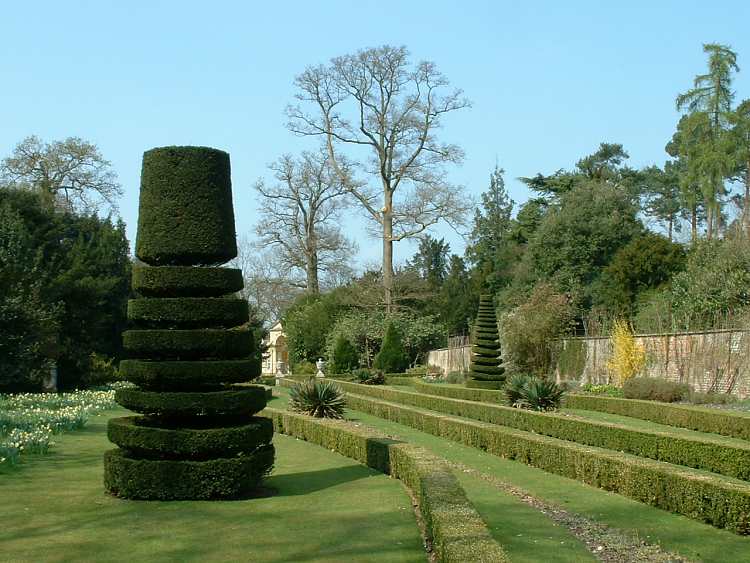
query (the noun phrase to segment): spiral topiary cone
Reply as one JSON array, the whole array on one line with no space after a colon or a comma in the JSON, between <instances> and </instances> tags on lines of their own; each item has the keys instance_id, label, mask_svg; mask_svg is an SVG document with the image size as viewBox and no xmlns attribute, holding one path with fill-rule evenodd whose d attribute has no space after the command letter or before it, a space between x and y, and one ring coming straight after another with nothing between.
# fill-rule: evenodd
<instances>
[{"instance_id":1,"label":"spiral topiary cone","mask_svg":"<svg viewBox=\"0 0 750 563\"><path fill-rule=\"evenodd\" d=\"M480 298L480 302L472 339L472 356L469 374L469 378L466 383L466 387L490 389L498 389L503 386L505 379L505 369L502 365L501 349L495 311L491 295L483 294Z\"/></svg>"},{"instance_id":2,"label":"spiral topiary cone","mask_svg":"<svg viewBox=\"0 0 750 563\"><path fill-rule=\"evenodd\" d=\"M136 255L144 264L133 267L132 286L140 297L129 302L128 317L131 328L123 334L123 344L131 359L121 361L121 374L138 387L116 391L116 402L142 416L113 419L108 424L108 438L120 448L104 453L104 479L106 491L123 498L172 500L235 498L254 491L274 464L273 430L271 420L256 416L266 405L265 390L259 386L234 387L230 384L252 380L260 374L259 356L250 331L242 327L248 322L248 303L230 296L243 287L239 270L217 267L237 255L228 153L205 147L164 147L144 153Z\"/></svg>"}]
</instances>

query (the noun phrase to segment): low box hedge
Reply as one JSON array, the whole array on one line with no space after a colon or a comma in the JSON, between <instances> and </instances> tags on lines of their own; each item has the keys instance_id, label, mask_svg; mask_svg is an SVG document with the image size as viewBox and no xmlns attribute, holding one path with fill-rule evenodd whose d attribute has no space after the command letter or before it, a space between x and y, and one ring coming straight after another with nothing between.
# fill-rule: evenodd
<instances>
[{"instance_id":1,"label":"low box hedge","mask_svg":"<svg viewBox=\"0 0 750 563\"><path fill-rule=\"evenodd\" d=\"M545 413L503 406L422 394L418 392L373 387L341 382L341 386L344 391L423 408L441 413L492 423L570 441L633 454L639 456L714 472L744 480L750 480L750 446L730 445L718 441L688 438L664 432L639 430L620 425L582 419L556 413Z\"/></svg>"},{"instance_id":2,"label":"low box hedge","mask_svg":"<svg viewBox=\"0 0 750 563\"><path fill-rule=\"evenodd\" d=\"M415 390L430 395L434 395L463 400L491 403L494 404L504 404L505 400L505 395L503 391L480 389L475 389L453 386L440 385L439 383L432 384L421 381L415 381L413 386Z\"/></svg>"},{"instance_id":3,"label":"low box hedge","mask_svg":"<svg viewBox=\"0 0 750 563\"><path fill-rule=\"evenodd\" d=\"M181 330L149 329L147 330L128 330L123 333L123 346L131 357L138 358L161 359L165 358L184 359L227 359L246 358L255 350L251 331L243 329L239 330L207 329Z\"/></svg>"},{"instance_id":4,"label":"low box hedge","mask_svg":"<svg viewBox=\"0 0 750 563\"><path fill-rule=\"evenodd\" d=\"M108 440L137 457L148 458L174 458L200 460L215 458L228 458L255 451L258 447L271 443L273 435L273 424L269 419L261 417L253 417L243 424L213 428L171 428L151 425L146 417L122 417L109 420L107 428Z\"/></svg>"},{"instance_id":5,"label":"low box hedge","mask_svg":"<svg viewBox=\"0 0 750 563\"><path fill-rule=\"evenodd\" d=\"M410 386L420 379L419 377L406 375L401 374L397 376L393 376L389 374L386 374L386 384L391 385L403 385Z\"/></svg>"},{"instance_id":6,"label":"low box hedge","mask_svg":"<svg viewBox=\"0 0 750 563\"><path fill-rule=\"evenodd\" d=\"M680 427L703 432L719 434L732 437L750 440L750 416L729 412L719 412L705 408L664 403L652 401L606 397L578 394L567 394L564 401L565 406L572 409L591 410L632 417L672 426Z\"/></svg>"},{"instance_id":7,"label":"low box hedge","mask_svg":"<svg viewBox=\"0 0 750 563\"><path fill-rule=\"evenodd\" d=\"M649 459L639 458L629 454L579 444L511 428L476 421L462 420L416 408L356 395L347 395L348 408L412 427L425 432L479 449L504 458L514 460L600 488L740 534L750 534L750 484Z\"/></svg>"},{"instance_id":8,"label":"low box hedge","mask_svg":"<svg viewBox=\"0 0 750 563\"><path fill-rule=\"evenodd\" d=\"M128 300L127 317L131 324L139 327L166 328L215 328L219 327L228 328L239 326L247 322L249 317L249 308L247 300L231 298L190 297L179 297L175 298L145 298Z\"/></svg>"},{"instance_id":9,"label":"low box hedge","mask_svg":"<svg viewBox=\"0 0 750 563\"><path fill-rule=\"evenodd\" d=\"M342 454L401 480L413 493L417 500L438 561L462 563L468 561L490 563L510 561L501 546L493 539L485 523L467 498L463 489L445 461L418 447L406 443L395 441L376 431L353 425L349 422L314 418L294 413L268 408L263 414L273 419L275 431L314 443Z\"/></svg>"},{"instance_id":10,"label":"low box hedge","mask_svg":"<svg viewBox=\"0 0 750 563\"><path fill-rule=\"evenodd\" d=\"M115 390L115 400L123 407L138 413L149 415L162 415L166 417L225 416L251 416L261 411L267 403L266 388L259 386L252 386L232 387L225 390L200 392L159 392L142 390L138 388L126 388Z\"/></svg>"},{"instance_id":11,"label":"low box hedge","mask_svg":"<svg viewBox=\"0 0 750 563\"><path fill-rule=\"evenodd\" d=\"M480 379L484 376L475 372L470 372L470 375L475 379L469 379L465 382L465 386L472 390L476 389L485 390L497 390L503 388L505 383L504 380Z\"/></svg>"},{"instance_id":12,"label":"low box hedge","mask_svg":"<svg viewBox=\"0 0 750 563\"><path fill-rule=\"evenodd\" d=\"M241 270L234 268L186 266L134 266L132 270L132 287L134 291L145 297L216 297L233 293L240 291L244 284Z\"/></svg>"},{"instance_id":13,"label":"low box hedge","mask_svg":"<svg viewBox=\"0 0 750 563\"><path fill-rule=\"evenodd\" d=\"M119 372L122 378L144 388L166 390L184 390L205 387L212 387L220 384L245 382L253 380L258 374L260 370L259 360L255 359L200 361L155 361L130 359L120 361Z\"/></svg>"},{"instance_id":14,"label":"low box hedge","mask_svg":"<svg viewBox=\"0 0 750 563\"><path fill-rule=\"evenodd\" d=\"M137 459L128 456L125 451L118 449L108 450L104 455L104 483L106 491L116 496L129 499L160 500L202 500L240 498L255 491L263 478L272 470L274 459L274 445L268 444L250 453L235 458L221 458L202 461Z\"/></svg>"}]
</instances>

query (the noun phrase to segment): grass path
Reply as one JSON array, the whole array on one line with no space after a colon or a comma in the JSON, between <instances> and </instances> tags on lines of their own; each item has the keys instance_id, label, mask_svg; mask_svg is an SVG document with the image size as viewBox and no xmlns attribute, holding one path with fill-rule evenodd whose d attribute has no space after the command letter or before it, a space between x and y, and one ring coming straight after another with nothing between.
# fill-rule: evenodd
<instances>
[{"instance_id":1,"label":"grass path","mask_svg":"<svg viewBox=\"0 0 750 563\"><path fill-rule=\"evenodd\" d=\"M501 480L534 496L599 523L621 530L627 534L661 546L664 550L677 553L689 559L720 563L731 562L735 563L750 562L750 537L744 537L674 514L586 485L574 480L548 473L515 461L508 460L395 423L360 412L348 411L348 417L428 449L452 462L465 465L479 472ZM274 399L274 405L285 403L285 398ZM508 546L508 552L513 559L517 555ZM498 541L505 542L504 537L497 536ZM285 395L288 391L282 388L278 390ZM529 554L534 546L528 545Z\"/></svg>"},{"instance_id":2,"label":"grass path","mask_svg":"<svg viewBox=\"0 0 750 563\"><path fill-rule=\"evenodd\" d=\"M126 413L121 410L94 417L85 429L58 437L54 450L48 456L29 456L19 467L0 474L0 560L39 562L76 561L242 561L265 562L410 562L427 561L410 500L400 483L338 454L286 436L276 435L277 465L267 484L278 489L276 497L224 502L152 502L116 500L102 492L102 453L111 446L106 438L106 419Z\"/></svg>"}]
</instances>

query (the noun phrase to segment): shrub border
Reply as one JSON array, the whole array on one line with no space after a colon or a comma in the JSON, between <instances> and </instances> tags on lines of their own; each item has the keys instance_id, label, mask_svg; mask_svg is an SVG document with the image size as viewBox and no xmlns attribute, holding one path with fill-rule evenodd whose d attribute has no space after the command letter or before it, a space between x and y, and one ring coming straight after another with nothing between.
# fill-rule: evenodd
<instances>
[{"instance_id":1,"label":"shrub border","mask_svg":"<svg viewBox=\"0 0 750 563\"><path fill-rule=\"evenodd\" d=\"M745 447L729 445L715 441L682 437L666 432L640 430L617 424L582 419L555 413L544 413L505 406L429 395L415 391L408 391L360 385L346 382L338 382L343 390L352 393L439 412L446 415L457 416L504 426L590 446L620 451L655 460L705 470L740 479L750 480L750 443Z\"/></svg>"},{"instance_id":2,"label":"shrub border","mask_svg":"<svg viewBox=\"0 0 750 563\"><path fill-rule=\"evenodd\" d=\"M420 447L390 439L373 429L356 426L349 422L315 418L268 407L262 414L271 418L276 432L295 437L335 451L400 480L412 491L417 500L436 554L439 561L462 563L466 561L505 562L510 560L498 542L492 538L489 529L467 497L457 479L445 461Z\"/></svg>"},{"instance_id":3,"label":"shrub border","mask_svg":"<svg viewBox=\"0 0 750 563\"><path fill-rule=\"evenodd\" d=\"M564 400L565 407L573 409L591 410L632 417L672 426L685 428L697 431L712 433L743 439L750 440L750 417L728 412L716 412L704 408L671 404L654 401L576 394L568 394Z\"/></svg>"},{"instance_id":4,"label":"shrub border","mask_svg":"<svg viewBox=\"0 0 750 563\"><path fill-rule=\"evenodd\" d=\"M635 500L686 516L743 535L750 534L750 485L740 482L731 482L718 476L648 459L638 458L632 455L579 444L506 427L475 421L464 420L363 396L348 394L347 401L349 408L395 422L505 458L513 460L631 498Z\"/></svg>"}]
</instances>

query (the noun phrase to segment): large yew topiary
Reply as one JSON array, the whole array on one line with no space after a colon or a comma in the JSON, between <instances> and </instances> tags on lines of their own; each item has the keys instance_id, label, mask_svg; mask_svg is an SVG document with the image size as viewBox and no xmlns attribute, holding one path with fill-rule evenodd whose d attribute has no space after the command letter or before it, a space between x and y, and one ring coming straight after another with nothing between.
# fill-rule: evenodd
<instances>
[{"instance_id":1,"label":"large yew topiary","mask_svg":"<svg viewBox=\"0 0 750 563\"><path fill-rule=\"evenodd\" d=\"M495 311L491 295L483 294L480 298L478 313L474 328L472 342L472 354L469 377L466 383L466 387L492 389L498 389L502 387L505 380L505 369L502 365L500 342Z\"/></svg>"},{"instance_id":2,"label":"large yew topiary","mask_svg":"<svg viewBox=\"0 0 750 563\"><path fill-rule=\"evenodd\" d=\"M203 147L165 147L144 153L136 255L144 264L133 268L133 288L140 297L128 302L129 329L123 335L123 345L131 358L121 361L121 374L138 387L117 390L117 403L141 415L114 419L108 425L108 438L119 447L104 454L104 479L106 491L121 497L135 499L206 499L233 498L254 492L274 463L273 428L268 419L254 416L266 406L266 391L260 386L231 386L259 376L258 351L248 328L248 303L231 295L243 287L240 271L216 266L236 256L229 159L225 152Z\"/></svg>"}]
</instances>

